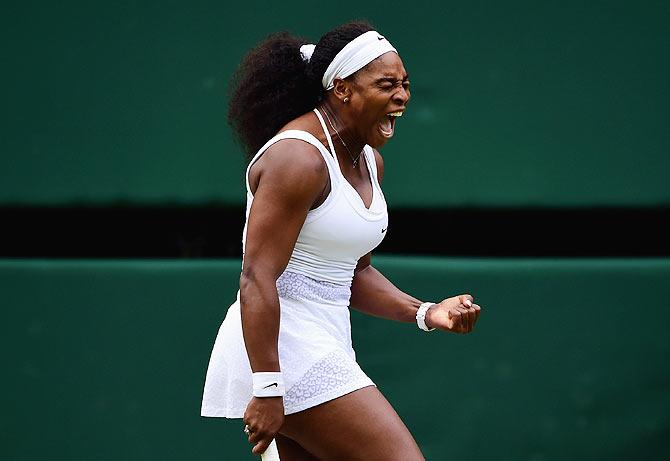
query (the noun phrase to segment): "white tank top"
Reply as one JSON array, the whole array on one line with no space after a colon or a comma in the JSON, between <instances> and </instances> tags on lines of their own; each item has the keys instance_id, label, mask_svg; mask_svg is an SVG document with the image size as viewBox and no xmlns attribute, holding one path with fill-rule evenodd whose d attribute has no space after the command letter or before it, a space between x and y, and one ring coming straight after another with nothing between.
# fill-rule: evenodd
<instances>
[{"instance_id":1,"label":"white tank top","mask_svg":"<svg viewBox=\"0 0 670 461\"><path fill-rule=\"evenodd\" d=\"M301 274L316 280L342 285L350 286L353 278L353 273L359 259L379 245L385 236L388 223L387 205L377 178L377 170L374 152L370 146L365 145L363 155L366 162L372 184L373 198L369 209L365 207L362 199L358 193L342 174L335 153L332 141L320 112L315 108L314 110L326 135L330 151L310 133L300 130L287 130L276 135L267 142L254 156L247 167L245 176L247 195L246 220L243 232L243 259L246 243L247 224L253 198L249 183L249 172L252 165L264 152L269 146L282 139L300 139L317 147L322 155L327 166L331 185L330 193L323 203L308 213L285 271Z\"/></svg>"}]
</instances>

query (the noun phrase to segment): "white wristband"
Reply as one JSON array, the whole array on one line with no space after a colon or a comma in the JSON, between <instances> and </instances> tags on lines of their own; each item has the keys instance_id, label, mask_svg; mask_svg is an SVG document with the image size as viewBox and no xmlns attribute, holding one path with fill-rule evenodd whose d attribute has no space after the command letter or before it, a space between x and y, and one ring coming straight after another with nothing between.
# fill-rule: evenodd
<instances>
[{"instance_id":1,"label":"white wristband","mask_svg":"<svg viewBox=\"0 0 670 461\"><path fill-rule=\"evenodd\" d=\"M435 305L435 303L430 302L426 302L421 304L416 314L416 318L417 324L419 328L425 331L432 331L436 328L428 328L425 322L427 312L431 307Z\"/></svg>"},{"instance_id":2,"label":"white wristband","mask_svg":"<svg viewBox=\"0 0 670 461\"><path fill-rule=\"evenodd\" d=\"M258 397L277 397L285 395L285 387L282 374L281 372L257 372L252 374L253 388L253 396Z\"/></svg>"}]
</instances>

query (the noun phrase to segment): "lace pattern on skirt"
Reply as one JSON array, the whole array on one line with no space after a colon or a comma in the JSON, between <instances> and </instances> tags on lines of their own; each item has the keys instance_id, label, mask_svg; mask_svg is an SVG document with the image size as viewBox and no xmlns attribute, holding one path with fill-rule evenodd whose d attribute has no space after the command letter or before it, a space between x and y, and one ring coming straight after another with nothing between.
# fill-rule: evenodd
<instances>
[{"instance_id":1,"label":"lace pattern on skirt","mask_svg":"<svg viewBox=\"0 0 670 461\"><path fill-rule=\"evenodd\" d=\"M277 279L276 284L279 297L320 302L348 303L351 295L350 287L345 285L339 285L334 283L313 279L304 275L292 272L286 271Z\"/></svg>"},{"instance_id":2,"label":"lace pattern on skirt","mask_svg":"<svg viewBox=\"0 0 670 461\"><path fill-rule=\"evenodd\" d=\"M331 394L344 387L348 387L355 383L362 381L369 381L369 379L356 363L343 351L333 351L313 365L284 395L284 403L287 408L303 404L324 395Z\"/></svg>"}]
</instances>

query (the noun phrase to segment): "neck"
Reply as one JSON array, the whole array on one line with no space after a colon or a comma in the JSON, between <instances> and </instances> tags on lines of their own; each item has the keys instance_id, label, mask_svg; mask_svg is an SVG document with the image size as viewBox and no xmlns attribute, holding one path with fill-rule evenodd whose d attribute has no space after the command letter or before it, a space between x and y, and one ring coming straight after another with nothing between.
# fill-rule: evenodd
<instances>
[{"instance_id":1,"label":"neck","mask_svg":"<svg viewBox=\"0 0 670 461\"><path fill-rule=\"evenodd\" d=\"M333 105L327 100L324 100L319 107L320 110L324 111L332 124L335 131L334 135L340 137L339 142L334 143L335 145L339 145L351 163L351 157L356 158L363 149L365 143L352 133L354 132L345 121L346 115L338 112L333 109ZM330 125L327 118L326 123Z\"/></svg>"}]
</instances>

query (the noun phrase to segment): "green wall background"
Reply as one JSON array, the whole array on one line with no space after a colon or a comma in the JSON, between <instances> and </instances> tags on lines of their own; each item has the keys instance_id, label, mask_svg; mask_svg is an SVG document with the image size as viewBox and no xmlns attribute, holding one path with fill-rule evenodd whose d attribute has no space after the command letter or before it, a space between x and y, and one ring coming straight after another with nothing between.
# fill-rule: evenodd
<instances>
[{"instance_id":1,"label":"green wall background","mask_svg":"<svg viewBox=\"0 0 670 461\"><path fill-rule=\"evenodd\" d=\"M670 259L505 259L378 257L372 263L401 288L424 299L440 299L469 291L484 309L476 331L468 336L421 332L414 326L353 314L353 335L359 361L410 427L429 460L599 460L664 459L670 455L670 379L667 325L670 320ZM246 460L251 460L239 420L206 419L199 416L200 397L211 346L226 309L235 299L241 261L156 261L0 260L0 288L3 311L0 335L3 369L0 428L0 456L6 460Z\"/></svg>"},{"instance_id":2,"label":"green wall background","mask_svg":"<svg viewBox=\"0 0 670 461\"><path fill-rule=\"evenodd\" d=\"M387 163L385 191L391 206L566 206L619 205L652 206L670 203L668 181L670 136L667 126L669 108L670 7L663 1L528 1L362 2L342 1L337 9L307 1L253 1L234 4L219 1L159 2L66 2L15 2L4 7L0 20L4 68L0 80L4 90L0 145L0 204L151 204L244 203L243 160L240 149L234 145L225 122L227 80L245 53L268 33L285 29L316 41L322 33L347 20L367 17L396 45L412 78L413 98L393 140L382 150Z\"/></svg>"},{"instance_id":3,"label":"green wall background","mask_svg":"<svg viewBox=\"0 0 670 461\"><path fill-rule=\"evenodd\" d=\"M394 138L383 151L386 163L384 188L390 207L609 206L657 206L670 204L669 95L670 7L659 1L530 2L341 2L337 9L305 1L275 2L89 2L27 2L6 5L0 18L0 45L3 55L0 155L0 205L243 204L243 157L225 124L227 80L245 53L271 31L288 30L316 41L324 31L354 18L370 19L398 48L412 79L412 100ZM406 421L429 460L667 459L670 430L670 379L666 325L670 319L670 259L484 259L376 257L374 263L400 287L424 299L437 299L469 291L485 309L476 333L466 336L421 333L414 328L353 313L354 342L362 365ZM252 460L239 422L199 418L200 393L215 332L237 290L240 261L120 260L0 260L2 381L0 431L0 458L9 460L78 459Z\"/></svg>"}]
</instances>

